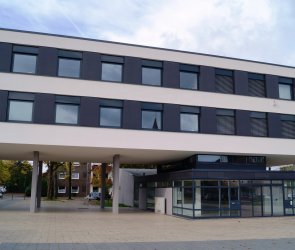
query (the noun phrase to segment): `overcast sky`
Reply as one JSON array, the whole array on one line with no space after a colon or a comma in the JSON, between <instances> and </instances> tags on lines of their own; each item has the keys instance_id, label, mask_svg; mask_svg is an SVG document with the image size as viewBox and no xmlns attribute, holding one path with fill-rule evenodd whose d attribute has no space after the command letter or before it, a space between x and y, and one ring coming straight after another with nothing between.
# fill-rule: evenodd
<instances>
[{"instance_id":1,"label":"overcast sky","mask_svg":"<svg viewBox=\"0 0 295 250\"><path fill-rule=\"evenodd\" d=\"M7 28L66 35L122 42L189 51L275 63L279 64L295 66L295 0L0 0L0 28Z\"/></svg>"}]
</instances>

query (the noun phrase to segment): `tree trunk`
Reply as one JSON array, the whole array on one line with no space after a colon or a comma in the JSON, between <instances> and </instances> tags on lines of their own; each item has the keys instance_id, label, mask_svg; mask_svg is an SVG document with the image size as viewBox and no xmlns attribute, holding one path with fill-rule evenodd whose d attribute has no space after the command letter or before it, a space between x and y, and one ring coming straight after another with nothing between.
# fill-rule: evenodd
<instances>
[{"instance_id":1,"label":"tree trunk","mask_svg":"<svg viewBox=\"0 0 295 250\"><path fill-rule=\"evenodd\" d=\"M69 177L68 182L69 180L68 184L69 186L68 190L69 188L69 192L68 195L69 193L68 199L71 199L72 197L72 191L71 193L72 189L71 186L72 188L72 164L73 163L69 162Z\"/></svg>"}]
</instances>

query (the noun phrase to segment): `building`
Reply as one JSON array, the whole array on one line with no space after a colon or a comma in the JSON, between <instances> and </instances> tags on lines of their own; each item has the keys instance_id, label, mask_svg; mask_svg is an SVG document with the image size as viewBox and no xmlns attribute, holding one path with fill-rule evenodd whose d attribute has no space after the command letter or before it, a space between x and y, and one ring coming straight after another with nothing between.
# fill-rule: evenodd
<instances>
[{"instance_id":1,"label":"building","mask_svg":"<svg viewBox=\"0 0 295 250\"><path fill-rule=\"evenodd\" d=\"M37 197L38 162L46 160L89 162L113 162L113 212L118 214L119 192L119 164L149 164L158 165L158 174L151 176L135 177L140 208L153 208L155 195L166 197L168 213L196 218L211 217L261 216L294 215L295 183L295 173L267 171L266 167L295 163L295 113L294 90L295 67L186 52L111 42L0 29L0 156L4 159L25 159L34 161L32 184L32 197ZM36 211L36 199L31 199L30 211Z\"/></svg>"},{"instance_id":2,"label":"building","mask_svg":"<svg viewBox=\"0 0 295 250\"><path fill-rule=\"evenodd\" d=\"M87 196L89 192L90 180L90 176L88 168L87 163L85 163L73 162L72 166L71 175L71 188L69 186L69 172L65 169L59 169L57 172L57 197L69 197L69 193L71 189L71 192L72 197L85 197Z\"/></svg>"}]
</instances>

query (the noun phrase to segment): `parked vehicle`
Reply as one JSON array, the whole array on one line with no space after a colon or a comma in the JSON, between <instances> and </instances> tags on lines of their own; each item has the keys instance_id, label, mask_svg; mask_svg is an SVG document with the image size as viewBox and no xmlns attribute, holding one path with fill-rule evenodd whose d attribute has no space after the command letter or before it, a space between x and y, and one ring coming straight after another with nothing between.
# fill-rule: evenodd
<instances>
[{"instance_id":1,"label":"parked vehicle","mask_svg":"<svg viewBox=\"0 0 295 250\"><path fill-rule=\"evenodd\" d=\"M0 190L0 199L3 199L3 194Z\"/></svg>"},{"instance_id":2,"label":"parked vehicle","mask_svg":"<svg viewBox=\"0 0 295 250\"><path fill-rule=\"evenodd\" d=\"M0 191L1 193L5 193L6 191L6 187L4 186L0 186Z\"/></svg>"},{"instance_id":3,"label":"parked vehicle","mask_svg":"<svg viewBox=\"0 0 295 250\"><path fill-rule=\"evenodd\" d=\"M86 199L91 200L100 200L101 194L102 193L96 192L91 192L87 197L86 195Z\"/></svg>"}]
</instances>

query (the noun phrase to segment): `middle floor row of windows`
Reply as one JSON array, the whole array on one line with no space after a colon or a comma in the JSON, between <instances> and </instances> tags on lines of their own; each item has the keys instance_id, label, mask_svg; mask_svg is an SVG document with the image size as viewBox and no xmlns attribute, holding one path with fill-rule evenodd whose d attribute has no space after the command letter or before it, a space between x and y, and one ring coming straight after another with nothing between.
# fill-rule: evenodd
<instances>
[{"instance_id":1,"label":"middle floor row of windows","mask_svg":"<svg viewBox=\"0 0 295 250\"><path fill-rule=\"evenodd\" d=\"M140 107L137 111L131 108L129 113L124 112L125 105L123 100L116 100L91 98L97 100L97 105L87 105L87 116L93 116L97 117L97 125L101 127L118 128L123 128L123 115L129 116L127 120L141 119L139 129L154 130L166 130L163 126L164 104L158 103L153 103L139 102ZM166 119L166 123L177 125L177 131L201 133L208 127L214 127L213 133L228 135L242 135L238 132L237 125L237 110L216 108L213 115L208 119L208 114L204 113L202 107L173 105L177 108L172 109ZM40 113L40 107L37 105L43 105L42 117L47 117L46 111L50 113L46 105L48 104L46 100L37 103L35 99L36 94L30 93L12 92L8 92L6 100L0 100L0 106L6 106L6 116L5 120L11 122L40 123L34 119L36 110ZM279 114L279 122L275 126L270 128L269 117L272 113L245 111L248 113L239 120L240 127L245 127L245 124L249 124L249 136L267 137L270 136L269 131L280 130L280 137L285 138L295 138L295 115ZM83 125L80 121L81 112L80 97L52 95L54 99L52 107L53 119L51 123L65 125ZM201 123L202 115L207 116L205 122ZM203 130L199 129L203 126Z\"/></svg>"}]
</instances>

